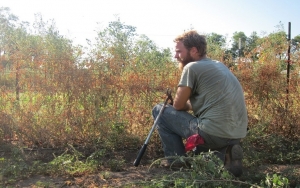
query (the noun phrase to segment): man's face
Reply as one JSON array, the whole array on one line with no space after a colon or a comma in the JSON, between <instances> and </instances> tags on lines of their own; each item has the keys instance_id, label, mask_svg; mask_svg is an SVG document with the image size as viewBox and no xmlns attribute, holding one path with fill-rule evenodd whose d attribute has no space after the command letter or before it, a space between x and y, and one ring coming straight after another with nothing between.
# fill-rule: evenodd
<instances>
[{"instance_id":1,"label":"man's face","mask_svg":"<svg viewBox=\"0 0 300 188\"><path fill-rule=\"evenodd\" d=\"M191 57L190 52L184 45L183 43L179 41L180 42L176 42L175 49L175 57L179 63L179 69L182 70L185 65L189 63L194 61L195 60Z\"/></svg>"}]
</instances>

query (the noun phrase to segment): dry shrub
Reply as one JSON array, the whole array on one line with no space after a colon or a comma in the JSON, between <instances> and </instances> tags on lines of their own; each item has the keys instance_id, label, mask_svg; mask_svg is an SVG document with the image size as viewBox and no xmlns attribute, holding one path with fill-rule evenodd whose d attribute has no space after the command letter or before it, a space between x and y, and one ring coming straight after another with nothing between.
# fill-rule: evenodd
<instances>
[{"instance_id":1,"label":"dry shrub","mask_svg":"<svg viewBox=\"0 0 300 188\"><path fill-rule=\"evenodd\" d=\"M170 88L175 93L180 76L180 73L174 63L160 60L157 62L139 61L118 56L119 51L108 51L111 55L103 53L100 57L91 56L91 60L86 60L79 66L74 57L74 50L66 40L62 40L51 32L45 39L47 43L41 42L40 48L48 51L33 59L26 57L27 51L15 53L8 60L12 62L11 70L1 69L3 76L0 83L5 82L5 87L1 87L1 112L10 116L9 120L1 118L2 137L11 133L9 140L18 139L20 144L29 146L56 147L64 146L68 144L94 146L99 143L103 145L109 140L121 145L128 142L129 138L137 137L141 140L145 139L153 123L151 112L153 106L164 101L166 89ZM292 137L297 135L291 133L299 130L298 111L299 85L295 78L291 79L288 106L286 110L286 77L281 74L283 54L282 49L286 49L286 43L278 42L275 36L262 42L256 50L260 50L258 60L251 63L243 63L231 68L242 84L244 89L249 115L249 127L264 123L267 131L274 132ZM226 65L232 65L232 57L218 50L211 58L224 60ZM257 51L248 53L249 58L256 57ZM297 56L292 59L297 62ZM157 141L157 134L153 139ZM11 83L17 83L16 87Z\"/></svg>"},{"instance_id":2,"label":"dry shrub","mask_svg":"<svg viewBox=\"0 0 300 188\"><path fill-rule=\"evenodd\" d=\"M287 82L287 78L286 74L282 74L282 69L286 67L287 65L284 60L284 56L280 50L286 48L286 43L275 44L271 39L266 39L260 46L260 52L257 60L252 63L242 63L238 65L234 72L242 84L245 92L245 96L248 110L249 122L249 127L263 126L262 130L266 133L280 135L293 140L300 138L296 133L299 129L299 116L297 112L299 104L297 98L299 98L299 77L295 75L291 74L291 78L289 84ZM252 54L248 54L249 58L254 56L252 55L258 51L253 51ZM294 67L300 66L295 63ZM289 94L287 94L287 89L289 90Z\"/></svg>"},{"instance_id":3,"label":"dry shrub","mask_svg":"<svg viewBox=\"0 0 300 188\"><path fill-rule=\"evenodd\" d=\"M14 122L11 115L6 113L7 112L0 112L0 144L4 141L8 140L12 140L15 139L14 136Z\"/></svg>"}]
</instances>

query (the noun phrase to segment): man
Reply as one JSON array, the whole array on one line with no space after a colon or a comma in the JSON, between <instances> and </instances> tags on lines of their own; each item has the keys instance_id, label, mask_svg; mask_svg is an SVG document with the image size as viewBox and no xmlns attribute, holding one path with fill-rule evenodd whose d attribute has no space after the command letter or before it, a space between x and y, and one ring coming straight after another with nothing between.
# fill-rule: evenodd
<instances>
[{"instance_id":1,"label":"man","mask_svg":"<svg viewBox=\"0 0 300 188\"><path fill-rule=\"evenodd\" d=\"M230 172L236 176L242 175L242 159L243 153L240 144L240 139L246 136L248 120L246 107L242 88L238 80L224 64L220 62L212 60L206 57L207 42L204 36L200 35L195 31L188 31L175 38L175 57L179 63L179 67L182 72L174 100L173 105L167 105L160 117L157 126L162 143L165 157L180 155L178 156L185 156L185 149L182 138L186 139L193 135L197 134L204 139L204 144L197 147L200 152L206 149L215 150L219 158L224 161L224 165ZM154 107L152 112L155 119L163 105L159 104ZM193 114L187 112L191 110Z\"/></svg>"}]
</instances>

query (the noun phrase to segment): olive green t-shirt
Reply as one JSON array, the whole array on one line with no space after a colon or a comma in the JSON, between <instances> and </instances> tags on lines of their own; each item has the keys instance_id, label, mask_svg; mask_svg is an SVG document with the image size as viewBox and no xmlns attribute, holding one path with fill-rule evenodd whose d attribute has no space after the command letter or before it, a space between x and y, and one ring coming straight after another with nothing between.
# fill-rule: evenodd
<instances>
[{"instance_id":1,"label":"olive green t-shirt","mask_svg":"<svg viewBox=\"0 0 300 188\"><path fill-rule=\"evenodd\" d=\"M201 123L200 122L199 128L205 132L214 136L225 138L243 138L246 136L248 120L243 90L238 80L224 64L220 62L212 60L208 58L205 58L199 61L189 63L184 67L178 87L185 86L190 87L192 91L191 93L190 100L193 110L194 115L198 117Z\"/></svg>"}]
</instances>

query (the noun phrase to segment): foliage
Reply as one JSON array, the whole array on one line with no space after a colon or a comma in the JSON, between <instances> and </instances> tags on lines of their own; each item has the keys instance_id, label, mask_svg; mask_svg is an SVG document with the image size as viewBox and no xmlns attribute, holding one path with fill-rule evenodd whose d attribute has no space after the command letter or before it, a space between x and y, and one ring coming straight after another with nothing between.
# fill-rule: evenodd
<instances>
[{"instance_id":1,"label":"foliage","mask_svg":"<svg viewBox=\"0 0 300 188\"><path fill-rule=\"evenodd\" d=\"M89 156L85 162L81 160L84 157L81 152L78 152L75 148L71 147L72 150L71 153L67 152L67 151L60 155L56 157L50 162L48 163L47 168L47 172L51 174L55 174L57 173L60 175L66 174L74 176L77 176L82 175L88 173L92 173L96 171L100 161L102 160L96 160L105 153L101 152L98 151L90 156Z\"/></svg>"},{"instance_id":2,"label":"foliage","mask_svg":"<svg viewBox=\"0 0 300 188\"><path fill-rule=\"evenodd\" d=\"M190 164L191 168L183 167L178 170L173 172L175 173L168 174L162 177L158 177L150 183L145 181L144 184L148 187L200 187L240 187L251 186L251 183L247 182L240 181L234 178L234 176L230 174L227 170L225 170L221 160L212 152L205 153L201 153L195 156L190 153L189 157L177 157L173 158L174 162L175 163L179 161L185 163ZM159 159L152 164L158 163L162 159Z\"/></svg>"},{"instance_id":3,"label":"foliage","mask_svg":"<svg viewBox=\"0 0 300 188\"><path fill-rule=\"evenodd\" d=\"M275 174L272 175L274 176L270 176L268 173L265 180L266 181L261 182L261 185L264 187L289 187L289 183L288 179L279 175Z\"/></svg>"},{"instance_id":4,"label":"foliage","mask_svg":"<svg viewBox=\"0 0 300 188\"><path fill-rule=\"evenodd\" d=\"M154 105L164 101L166 88L176 91L180 73L172 59L170 49L161 49L145 35L137 35L135 27L125 24L118 18L103 29L99 31L94 45L91 41L88 51L80 46L73 46L72 41L59 34L54 21L50 22L44 21L41 15L37 15L32 31L28 29L28 23L22 22L6 8L0 8L0 15L0 134L0 143L13 143L20 148L65 148L66 152L54 158L48 165L36 160L29 164L22 153L14 153L12 158L0 158L3 163L8 164L1 168L1 173L6 176L18 177L32 173L68 174L74 176L94 172L101 166L106 152L113 152L121 148L125 150L138 148L147 134L153 122L151 110ZM299 164L299 100L300 96L299 79L300 64L299 35L289 43L282 28L266 36L258 36L255 31L248 37L242 32L235 32L231 49L225 46L226 37L215 33L207 34L209 57L224 62L238 78L244 89L249 119L249 134L243 141L246 155L245 164L249 167L264 164ZM179 172L153 182L157 186L171 185L182 186L191 186L195 184L220 186L224 183L229 186L239 184L245 186L244 182L236 181L227 176L221 167L205 160L200 156L191 160L195 163L193 171ZM154 134L148 147L152 158L161 155L160 141L158 135ZM284 176L266 176L262 186L271 186L266 181L278 186L288 184ZM125 161L121 158L112 158L105 163L114 171L123 170ZM87 156L73 148L78 146L93 149L94 154ZM292 45L291 62L287 61L288 44ZM292 66L289 81L285 72L288 63ZM239 39L241 37L241 53L238 55ZM200 178L197 182L188 181L192 177ZM260 183L261 179L254 181ZM211 182L212 177L216 182Z\"/></svg>"},{"instance_id":5,"label":"foliage","mask_svg":"<svg viewBox=\"0 0 300 188\"><path fill-rule=\"evenodd\" d=\"M233 39L232 45L231 52L234 58L235 57L243 57L244 55L244 50L246 46L247 37L244 32L237 32L233 33L233 35L232 39Z\"/></svg>"},{"instance_id":6,"label":"foliage","mask_svg":"<svg viewBox=\"0 0 300 188\"><path fill-rule=\"evenodd\" d=\"M13 148L11 152L11 156L10 158L6 158L2 157L1 160L1 169L0 174L4 176L8 176L12 178L13 178L21 176L26 177L28 171L30 171L31 166L27 164L21 152L22 151L17 148Z\"/></svg>"},{"instance_id":7,"label":"foliage","mask_svg":"<svg viewBox=\"0 0 300 188\"><path fill-rule=\"evenodd\" d=\"M224 61L224 51L226 42L226 38L223 36L215 33L211 33L206 35L207 45L208 46L207 53L210 58L218 60L222 62Z\"/></svg>"}]
</instances>

